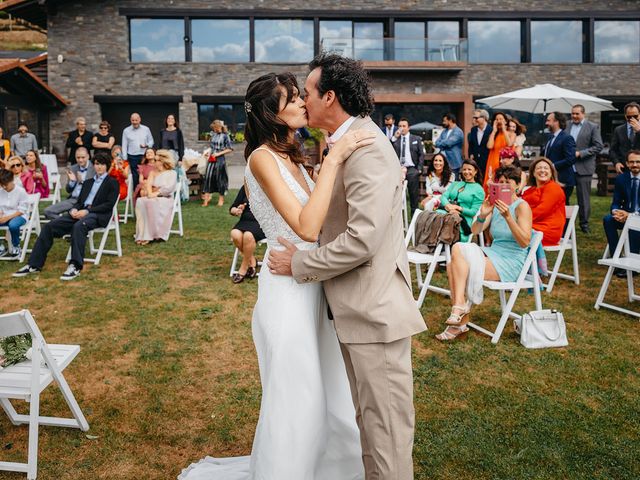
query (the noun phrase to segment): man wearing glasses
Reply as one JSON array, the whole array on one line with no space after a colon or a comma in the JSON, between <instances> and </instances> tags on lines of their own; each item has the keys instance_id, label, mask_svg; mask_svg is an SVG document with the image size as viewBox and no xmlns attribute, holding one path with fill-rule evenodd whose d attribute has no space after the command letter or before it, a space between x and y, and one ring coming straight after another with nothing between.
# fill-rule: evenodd
<instances>
[{"instance_id":1,"label":"man wearing glasses","mask_svg":"<svg viewBox=\"0 0 640 480\"><path fill-rule=\"evenodd\" d=\"M630 150L640 150L640 104L635 102L631 102L624 107L625 118L626 122L615 129L612 136L611 145L609 153L610 159L614 163L617 173L622 173L624 168L624 163Z\"/></svg>"},{"instance_id":2,"label":"man wearing glasses","mask_svg":"<svg viewBox=\"0 0 640 480\"><path fill-rule=\"evenodd\" d=\"M484 176L489 150L487 147L488 140L493 129L489 122L489 114L485 109L474 110L473 117L474 125L471 129L467 137L468 143L468 157L476 162L480 168L481 176Z\"/></svg>"},{"instance_id":3,"label":"man wearing glasses","mask_svg":"<svg viewBox=\"0 0 640 480\"><path fill-rule=\"evenodd\" d=\"M79 147L83 147L89 151L92 149L92 141L94 134L86 129L86 120L82 117L78 117L76 120L76 130L73 130L69 135L66 143L66 147L68 156L68 162L72 165L76 163L76 151Z\"/></svg>"}]
</instances>

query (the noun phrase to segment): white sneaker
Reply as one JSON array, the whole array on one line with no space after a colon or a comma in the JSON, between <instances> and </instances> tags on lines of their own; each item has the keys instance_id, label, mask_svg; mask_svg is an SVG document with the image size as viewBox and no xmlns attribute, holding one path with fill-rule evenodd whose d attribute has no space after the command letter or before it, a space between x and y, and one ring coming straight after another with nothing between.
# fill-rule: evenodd
<instances>
[{"instance_id":1,"label":"white sneaker","mask_svg":"<svg viewBox=\"0 0 640 480\"><path fill-rule=\"evenodd\" d=\"M20 247L12 247L10 251L9 256L14 259L18 259L21 255L21 251Z\"/></svg>"},{"instance_id":2,"label":"white sneaker","mask_svg":"<svg viewBox=\"0 0 640 480\"><path fill-rule=\"evenodd\" d=\"M77 268L74 264L70 263L67 268L66 270L60 278L60 279L65 281L72 280L79 276L81 271L81 270Z\"/></svg>"}]
</instances>

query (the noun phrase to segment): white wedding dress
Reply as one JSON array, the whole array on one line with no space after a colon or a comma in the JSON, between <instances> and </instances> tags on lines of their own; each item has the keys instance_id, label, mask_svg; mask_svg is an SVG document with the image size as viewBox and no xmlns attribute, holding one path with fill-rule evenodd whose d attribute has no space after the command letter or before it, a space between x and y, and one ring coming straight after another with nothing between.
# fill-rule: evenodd
<instances>
[{"instance_id":1,"label":"white wedding dress","mask_svg":"<svg viewBox=\"0 0 640 480\"><path fill-rule=\"evenodd\" d=\"M259 274L257 301L252 320L253 336L257 352L262 386L261 410L250 457L222 458L207 457L183 471L178 480L363 480L364 476L359 436L345 368L333 324L328 320L326 303L320 283L298 284L292 277L272 275L266 267ZM247 165L245 176L252 211L267 237L268 247L280 249L277 239L280 235L305 250L317 248L317 244L301 241L271 204ZM264 148L276 158L283 179L303 206L308 200L307 193L273 152ZM300 167L310 189L315 186L304 169Z\"/></svg>"}]
</instances>

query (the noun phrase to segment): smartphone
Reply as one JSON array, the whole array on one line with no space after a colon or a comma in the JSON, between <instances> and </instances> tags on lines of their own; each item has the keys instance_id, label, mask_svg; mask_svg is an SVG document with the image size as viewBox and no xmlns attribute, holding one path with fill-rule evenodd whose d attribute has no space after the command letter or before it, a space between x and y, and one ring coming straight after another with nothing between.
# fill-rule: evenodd
<instances>
[{"instance_id":1,"label":"smartphone","mask_svg":"<svg viewBox=\"0 0 640 480\"><path fill-rule=\"evenodd\" d=\"M513 202L513 198L510 184L502 183L498 183L488 182L489 198L489 202L493 205L495 204L496 200L500 200L506 204L510 206Z\"/></svg>"}]
</instances>

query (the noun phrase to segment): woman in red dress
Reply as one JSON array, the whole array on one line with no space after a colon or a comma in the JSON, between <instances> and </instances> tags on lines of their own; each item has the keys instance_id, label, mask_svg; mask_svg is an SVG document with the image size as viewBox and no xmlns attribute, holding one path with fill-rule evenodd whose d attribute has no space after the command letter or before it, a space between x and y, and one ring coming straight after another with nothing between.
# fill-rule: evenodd
<instances>
[{"instance_id":1,"label":"woman in red dress","mask_svg":"<svg viewBox=\"0 0 640 480\"><path fill-rule=\"evenodd\" d=\"M127 197L128 189L127 182L130 172L129 163L125 160L122 159L122 148L118 145L114 145L111 151L112 157L112 164L108 174L119 182L119 200L123 200Z\"/></svg>"}]
</instances>

